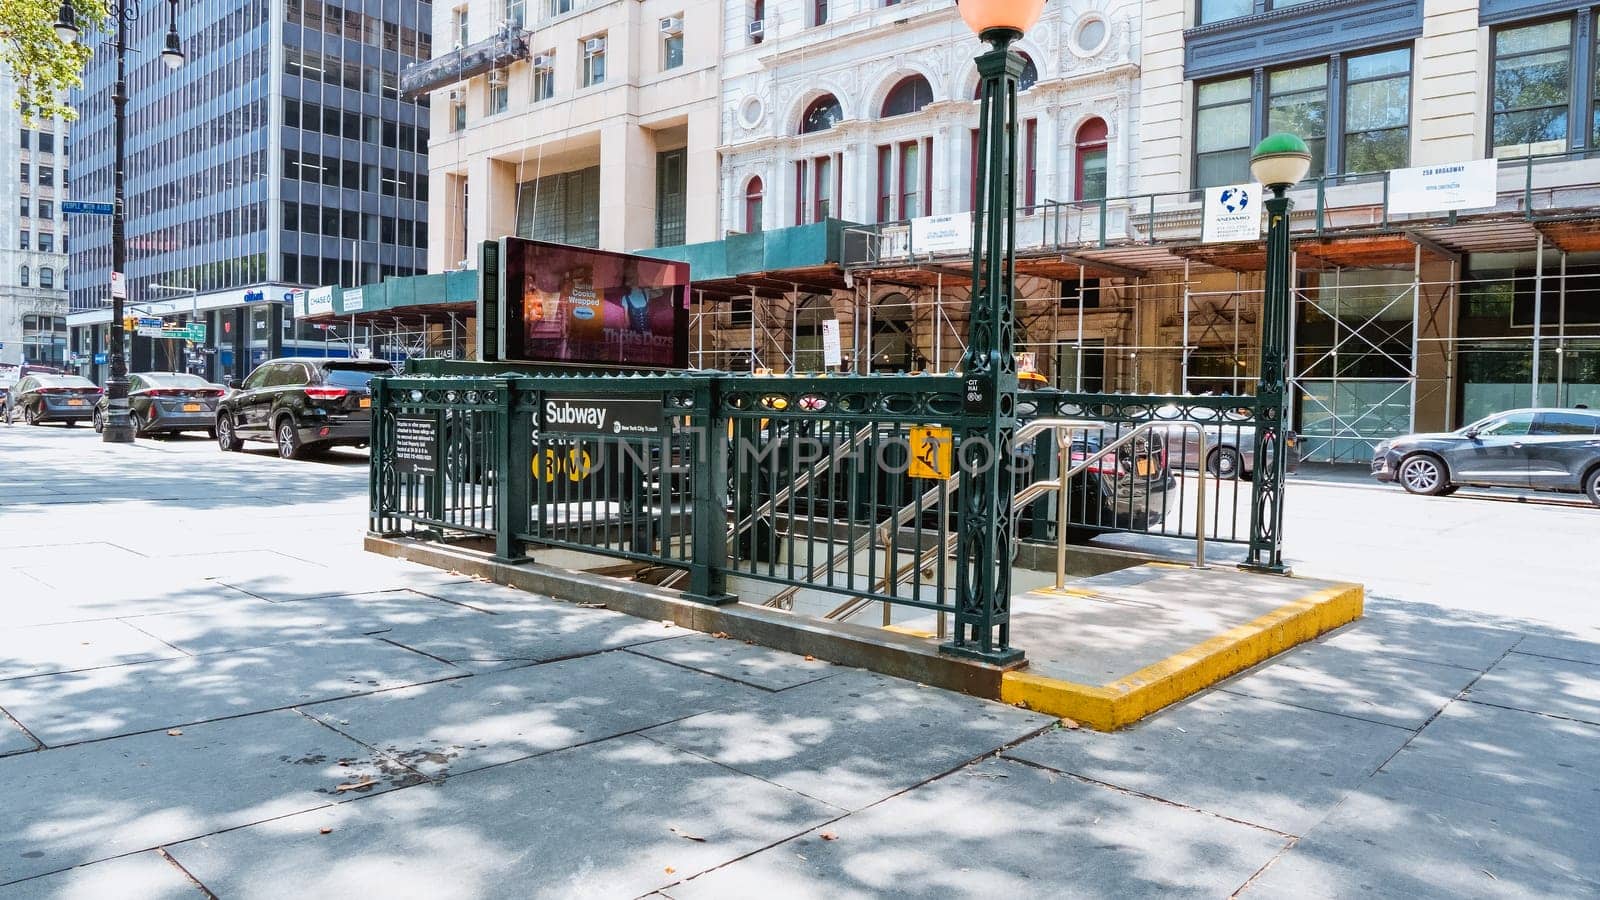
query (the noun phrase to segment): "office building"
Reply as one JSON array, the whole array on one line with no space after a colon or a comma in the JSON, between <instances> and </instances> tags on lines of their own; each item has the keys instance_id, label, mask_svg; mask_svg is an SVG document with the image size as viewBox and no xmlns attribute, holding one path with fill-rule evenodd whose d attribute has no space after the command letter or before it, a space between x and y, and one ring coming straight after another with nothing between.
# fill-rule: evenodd
<instances>
[{"instance_id":1,"label":"office building","mask_svg":"<svg viewBox=\"0 0 1600 900\"><path fill-rule=\"evenodd\" d=\"M25 123L19 111L10 102L0 103L0 181L13 187L7 194L15 199L0 205L0 366L19 366L24 364L60 368L67 364L67 226L59 204L66 198L68 125L62 120L36 120ZM11 94L5 88L10 76L0 74L0 93Z\"/></svg>"}]
</instances>

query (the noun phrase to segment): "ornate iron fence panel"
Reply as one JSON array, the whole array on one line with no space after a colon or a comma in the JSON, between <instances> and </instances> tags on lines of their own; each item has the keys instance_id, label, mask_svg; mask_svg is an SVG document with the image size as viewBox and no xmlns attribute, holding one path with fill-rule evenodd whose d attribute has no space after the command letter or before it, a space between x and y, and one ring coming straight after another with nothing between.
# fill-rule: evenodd
<instances>
[{"instance_id":1,"label":"ornate iron fence panel","mask_svg":"<svg viewBox=\"0 0 1600 900\"><path fill-rule=\"evenodd\" d=\"M1203 530L1206 540L1248 545L1252 542L1250 513L1263 486L1256 478L1256 429L1261 426L1256 398L1249 396L1134 395L1034 391L1021 393L1019 402L1029 416L1095 419L1107 423L1102 430L1082 432L1073 438L1072 459L1082 459L1141 424L1158 423L1152 432L1160 439L1147 446L1134 445L1115 462L1075 476L1070 520L1080 536L1117 531L1193 541ZM1204 522L1197 522L1199 470L1206 470ZM1297 463L1297 440L1290 434L1287 441L1291 468ZM1193 423L1206 431L1205 449L1202 457L1197 431L1184 423ZM1036 524L1026 532L1042 538L1045 530ZM1266 486L1281 496L1282 484ZM1041 467L1049 455L1040 453Z\"/></svg>"},{"instance_id":2,"label":"ornate iron fence panel","mask_svg":"<svg viewBox=\"0 0 1600 900\"><path fill-rule=\"evenodd\" d=\"M510 393L506 379L392 377L373 380L372 455L370 470L371 528L380 533L400 534L456 532L495 536L502 518L495 491L505 463L499 447L506 430L505 413Z\"/></svg>"}]
</instances>

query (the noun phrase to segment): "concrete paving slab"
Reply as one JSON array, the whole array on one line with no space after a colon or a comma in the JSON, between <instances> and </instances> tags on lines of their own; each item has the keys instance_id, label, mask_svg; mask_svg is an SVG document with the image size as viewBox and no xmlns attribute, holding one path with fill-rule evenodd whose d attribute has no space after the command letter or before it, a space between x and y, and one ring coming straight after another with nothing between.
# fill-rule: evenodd
<instances>
[{"instance_id":1,"label":"concrete paving slab","mask_svg":"<svg viewBox=\"0 0 1600 900\"><path fill-rule=\"evenodd\" d=\"M459 676L458 669L372 638L332 638L226 653L150 662L0 682L0 705L49 747L222 718Z\"/></svg>"},{"instance_id":2,"label":"concrete paving slab","mask_svg":"<svg viewBox=\"0 0 1600 900\"><path fill-rule=\"evenodd\" d=\"M643 732L647 737L705 756L730 767L791 788L845 809L858 809L944 773L968 761L1029 736L1056 721L1050 717L861 670L847 670L831 677L769 695L759 705L746 709L704 714Z\"/></svg>"},{"instance_id":3,"label":"concrete paving slab","mask_svg":"<svg viewBox=\"0 0 1600 900\"><path fill-rule=\"evenodd\" d=\"M648 621L607 610L582 608L578 605L549 600L519 611L457 619L447 629L428 625L395 627L384 634L383 639L453 663L480 664L472 667L475 671L488 671L536 662L543 662L692 634L690 630L668 623Z\"/></svg>"},{"instance_id":4,"label":"concrete paving slab","mask_svg":"<svg viewBox=\"0 0 1600 900\"><path fill-rule=\"evenodd\" d=\"M1453 703L1380 771L1380 776L1397 786L1483 803L1571 827L1600 832L1600 726L1492 706L1460 701Z\"/></svg>"},{"instance_id":5,"label":"concrete paving slab","mask_svg":"<svg viewBox=\"0 0 1600 900\"><path fill-rule=\"evenodd\" d=\"M116 567L137 565L145 561L143 556L119 545L101 541L84 541L53 544L32 543L28 545L0 547L0 568L13 569L26 569L42 572L60 568L70 570L90 567L102 571Z\"/></svg>"},{"instance_id":6,"label":"concrete paving slab","mask_svg":"<svg viewBox=\"0 0 1600 900\"><path fill-rule=\"evenodd\" d=\"M154 733L6 758L0 768L0 796L4 796L8 826L0 830L0 884L27 878L321 806L355 794L337 792L338 785L374 781L367 794L418 782L419 776L297 713L285 711L187 727L180 736Z\"/></svg>"},{"instance_id":7,"label":"concrete paving slab","mask_svg":"<svg viewBox=\"0 0 1600 900\"><path fill-rule=\"evenodd\" d=\"M1417 730L1472 682L1480 673L1465 668L1446 666L1375 652L1358 652L1341 645L1311 644L1295 648L1219 685L1225 691Z\"/></svg>"},{"instance_id":8,"label":"concrete paving slab","mask_svg":"<svg viewBox=\"0 0 1600 900\"><path fill-rule=\"evenodd\" d=\"M933 783L663 891L676 900L740 897L846 900L889 897L988 898L1228 897L1287 842L1279 835L1007 761L990 760L947 776Z\"/></svg>"},{"instance_id":9,"label":"concrete paving slab","mask_svg":"<svg viewBox=\"0 0 1600 900\"><path fill-rule=\"evenodd\" d=\"M552 598L496 583L471 579L449 583L416 588L421 593L447 601L470 606L484 611L512 613L525 611L531 608L541 608L544 604L552 602Z\"/></svg>"},{"instance_id":10,"label":"concrete paving slab","mask_svg":"<svg viewBox=\"0 0 1600 900\"><path fill-rule=\"evenodd\" d=\"M433 777L448 776L623 734L706 711L748 705L764 696L756 689L653 660L614 652L301 707L301 711Z\"/></svg>"},{"instance_id":11,"label":"concrete paving slab","mask_svg":"<svg viewBox=\"0 0 1600 900\"><path fill-rule=\"evenodd\" d=\"M1350 796L1337 810L1267 869L1242 896L1250 898L1373 898L1458 900L1467 897L1575 897L1600 895L1600 834L1460 799L1399 788L1380 778Z\"/></svg>"},{"instance_id":12,"label":"concrete paving slab","mask_svg":"<svg viewBox=\"0 0 1600 900\"><path fill-rule=\"evenodd\" d=\"M330 596L406 589L456 583L466 577L416 565L377 557L369 559L358 557L334 567L300 561L275 569L253 567L217 574L214 580L270 601L278 602Z\"/></svg>"},{"instance_id":13,"label":"concrete paving slab","mask_svg":"<svg viewBox=\"0 0 1600 900\"><path fill-rule=\"evenodd\" d=\"M0 708L0 757L39 749L39 744L32 739Z\"/></svg>"},{"instance_id":14,"label":"concrete paving slab","mask_svg":"<svg viewBox=\"0 0 1600 900\"><path fill-rule=\"evenodd\" d=\"M1600 665L1600 632L1597 632L1593 640L1570 639L1539 635L1528 635L1517 645L1516 652L1533 655Z\"/></svg>"},{"instance_id":15,"label":"concrete paving slab","mask_svg":"<svg viewBox=\"0 0 1600 900\"><path fill-rule=\"evenodd\" d=\"M831 663L771 649L732 639L720 639L704 635L692 635L634 646L629 651L770 690L781 690L827 677L841 671Z\"/></svg>"},{"instance_id":16,"label":"concrete paving slab","mask_svg":"<svg viewBox=\"0 0 1600 900\"><path fill-rule=\"evenodd\" d=\"M56 673L183 656L184 652L125 623L114 620L97 621L12 628L0 626L0 680L19 677Z\"/></svg>"},{"instance_id":17,"label":"concrete paving slab","mask_svg":"<svg viewBox=\"0 0 1600 900\"><path fill-rule=\"evenodd\" d=\"M1102 685L1168 658L1234 628L1254 620L1315 589L1312 585L1276 578L1263 578L1222 569L1196 570L1180 567L1145 566L1074 581L1067 595L1022 594L1013 600L1013 635L1027 635L1028 672L1087 685Z\"/></svg>"},{"instance_id":18,"label":"concrete paving slab","mask_svg":"<svg viewBox=\"0 0 1600 900\"><path fill-rule=\"evenodd\" d=\"M636 897L690 875L718 866L834 818L839 812L775 785L737 774L698 757L638 738L619 738L453 778L436 786L415 788L170 846L171 855L218 896L233 898L347 898L353 896L411 896L436 900L508 898Z\"/></svg>"},{"instance_id":19,"label":"concrete paving slab","mask_svg":"<svg viewBox=\"0 0 1600 900\"><path fill-rule=\"evenodd\" d=\"M14 627L88 621L198 609L249 599L249 594L213 582L151 574L121 573L114 578L98 577L84 571L71 580L59 579L63 586L51 586L43 596L30 592L20 596L0 595L0 621Z\"/></svg>"},{"instance_id":20,"label":"concrete paving slab","mask_svg":"<svg viewBox=\"0 0 1600 900\"><path fill-rule=\"evenodd\" d=\"M1003 755L1290 834L1303 834L1413 736L1404 729L1242 696L1213 692L1172 708L1126 730L1108 735L1082 730L1057 729L1006 750Z\"/></svg>"},{"instance_id":21,"label":"concrete paving slab","mask_svg":"<svg viewBox=\"0 0 1600 900\"><path fill-rule=\"evenodd\" d=\"M1512 652L1500 661L1473 686L1466 698L1478 702L1576 719L1600 726L1600 665Z\"/></svg>"},{"instance_id":22,"label":"concrete paving slab","mask_svg":"<svg viewBox=\"0 0 1600 900\"><path fill-rule=\"evenodd\" d=\"M1318 642L1374 658L1388 656L1404 658L1483 671L1522 640L1521 631L1478 623L1456 611L1419 603L1400 604L1380 599L1368 600L1363 619L1319 638Z\"/></svg>"},{"instance_id":23,"label":"concrete paving slab","mask_svg":"<svg viewBox=\"0 0 1600 900\"><path fill-rule=\"evenodd\" d=\"M409 591L402 590L274 603L252 597L191 612L169 613L126 619L127 624L193 654L211 653L324 638L329 636L380 633L401 626L435 623L445 619L488 617L486 613ZM437 625L447 631L450 626Z\"/></svg>"},{"instance_id":24,"label":"concrete paving slab","mask_svg":"<svg viewBox=\"0 0 1600 900\"><path fill-rule=\"evenodd\" d=\"M173 864L153 850L100 862L0 887L0 900L102 900L115 897L119 900L203 900L205 893Z\"/></svg>"}]
</instances>

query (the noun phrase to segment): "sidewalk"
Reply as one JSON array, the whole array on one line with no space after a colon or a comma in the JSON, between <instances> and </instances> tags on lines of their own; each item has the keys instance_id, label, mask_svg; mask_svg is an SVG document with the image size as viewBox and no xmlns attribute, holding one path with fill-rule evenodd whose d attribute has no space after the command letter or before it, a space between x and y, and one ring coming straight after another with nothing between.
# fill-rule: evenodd
<instances>
[{"instance_id":1,"label":"sidewalk","mask_svg":"<svg viewBox=\"0 0 1600 900\"><path fill-rule=\"evenodd\" d=\"M1600 894L1600 638L1415 601L1369 599L1365 618L1114 735L1069 728L1036 713L488 584L360 552L367 474L359 456L297 464L188 441L109 447L61 429L14 429L0 433L0 779L10 827L0 832L0 897L312 897L504 897L1230 896L1579 896Z\"/></svg>"}]
</instances>

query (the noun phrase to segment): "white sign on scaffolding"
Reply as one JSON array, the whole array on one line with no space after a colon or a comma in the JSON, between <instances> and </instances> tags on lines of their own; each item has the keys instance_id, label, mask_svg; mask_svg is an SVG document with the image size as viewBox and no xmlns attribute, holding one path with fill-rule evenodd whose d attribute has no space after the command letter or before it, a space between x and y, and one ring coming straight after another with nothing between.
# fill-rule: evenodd
<instances>
[{"instance_id":1,"label":"white sign on scaffolding","mask_svg":"<svg viewBox=\"0 0 1600 900\"><path fill-rule=\"evenodd\" d=\"M1497 203L1497 162L1493 158L1458 163L1394 170L1389 175L1389 212L1394 214L1426 213L1492 207Z\"/></svg>"},{"instance_id":2,"label":"white sign on scaffolding","mask_svg":"<svg viewBox=\"0 0 1600 900\"><path fill-rule=\"evenodd\" d=\"M306 307L305 311L307 316L314 316L324 314L329 314L333 312L333 286L323 286L309 290L306 294Z\"/></svg>"},{"instance_id":3,"label":"white sign on scaffolding","mask_svg":"<svg viewBox=\"0 0 1600 900\"><path fill-rule=\"evenodd\" d=\"M1262 190L1260 184L1239 184L1206 188L1204 204L1202 243L1250 241L1260 240L1261 235Z\"/></svg>"},{"instance_id":4,"label":"white sign on scaffolding","mask_svg":"<svg viewBox=\"0 0 1600 900\"><path fill-rule=\"evenodd\" d=\"M840 366L842 362L842 350L840 338L839 321L835 319L823 319L822 324L822 347L825 367L832 368Z\"/></svg>"},{"instance_id":5,"label":"white sign on scaffolding","mask_svg":"<svg viewBox=\"0 0 1600 900\"><path fill-rule=\"evenodd\" d=\"M957 252L966 253L971 252L972 236L972 217L970 211L956 214L922 217L911 220L911 251L917 254L931 254Z\"/></svg>"},{"instance_id":6,"label":"white sign on scaffolding","mask_svg":"<svg viewBox=\"0 0 1600 900\"><path fill-rule=\"evenodd\" d=\"M361 287L344 289L341 298L342 312L347 313L362 311L364 304L364 293Z\"/></svg>"}]
</instances>

